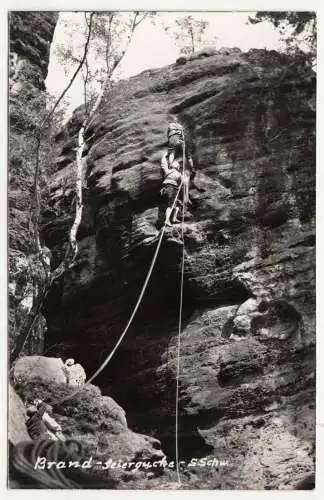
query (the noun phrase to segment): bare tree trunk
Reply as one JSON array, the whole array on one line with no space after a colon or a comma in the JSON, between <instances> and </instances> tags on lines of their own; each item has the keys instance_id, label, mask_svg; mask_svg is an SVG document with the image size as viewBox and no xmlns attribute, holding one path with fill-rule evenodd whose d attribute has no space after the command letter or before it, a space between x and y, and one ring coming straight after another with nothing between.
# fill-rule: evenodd
<instances>
[{"instance_id":1,"label":"bare tree trunk","mask_svg":"<svg viewBox=\"0 0 324 500\"><path fill-rule=\"evenodd\" d=\"M85 123L86 125L87 117L79 131L78 138L78 147L76 155L76 207L75 218L72 226L70 232L70 246L71 254L69 266L73 263L76 257L78 252L77 238L77 232L81 222L82 218L83 205L82 194L82 182L83 166L82 159L85 142L84 139Z\"/></svg>"},{"instance_id":2,"label":"bare tree trunk","mask_svg":"<svg viewBox=\"0 0 324 500\"><path fill-rule=\"evenodd\" d=\"M192 53L196 52L195 51L194 35L192 25L190 28L189 26L189 31L191 39L191 45Z\"/></svg>"}]
</instances>

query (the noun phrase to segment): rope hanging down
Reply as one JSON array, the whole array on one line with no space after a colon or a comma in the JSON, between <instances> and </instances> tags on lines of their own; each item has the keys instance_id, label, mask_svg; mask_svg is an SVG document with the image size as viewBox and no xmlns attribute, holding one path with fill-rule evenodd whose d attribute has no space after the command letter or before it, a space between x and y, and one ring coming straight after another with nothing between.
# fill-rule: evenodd
<instances>
[{"instance_id":1,"label":"rope hanging down","mask_svg":"<svg viewBox=\"0 0 324 500\"><path fill-rule=\"evenodd\" d=\"M145 280L133 311L127 324L125 328L112 351L111 352L99 367L95 373L86 381L85 385L90 384L102 371L108 364L114 355L126 334L128 330L131 325L137 311L139 307L147 286L152 273L156 260L162 241L163 237L166 227L165 222L160 234L160 235L154 255ZM54 400L49 403L53 405L57 405L62 403L72 398L84 389L84 385L77 390L73 393L59 400ZM172 205L172 211L175 206L181 189L183 185L183 180L182 180L178 189L176 196Z\"/></svg>"},{"instance_id":2,"label":"rope hanging down","mask_svg":"<svg viewBox=\"0 0 324 500\"><path fill-rule=\"evenodd\" d=\"M175 425L175 439L176 451L175 456L177 476L179 484L181 484L180 470L179 461L179 440L178 436L179 432L179 386L180 364L181 335L182 323L183 292L184 274L184 259L185 255L184 242L184 224L185 204L187 189L185 182L185 141L183 135L183 155L182 176L183 190L182 211L181 232L181 236L183 244L182 251L181 271L180 292L179 315L178 331L177 354L176 388L176 409L175 416L176 420Z\"/></svg>"}]
</instances>

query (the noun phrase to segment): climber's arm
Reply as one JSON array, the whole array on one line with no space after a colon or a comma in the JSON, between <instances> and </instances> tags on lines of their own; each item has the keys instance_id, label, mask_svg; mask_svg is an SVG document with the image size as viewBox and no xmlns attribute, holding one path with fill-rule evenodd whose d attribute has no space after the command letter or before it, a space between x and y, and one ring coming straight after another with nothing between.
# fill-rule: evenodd
<instances>
[{"instance_id":1,"label":"climber's arm","mask_svg":"<svg viewBox=\"0 0 324 500\"><path fill-rule=\"evenodd\" d=\"M54 432L60 432L62 429L60 425L53 419L55 418L50 417L46 411L43 415L43 418L42 418L48 429L49 429Z\"/></svg>"},{"instance_id":2,"label":"climber's arm","mask_svg":"<svg viewBox=\"0 0 324 500\"><path fill-rule=\"evenodd\" d=\"M167 152L163 154L161 161L161 168L163 172L163 173L166 177L167 175L170 171L169 164L168 166L168 162L167 158L168 154Z\"/></svg>"}]
</instances>

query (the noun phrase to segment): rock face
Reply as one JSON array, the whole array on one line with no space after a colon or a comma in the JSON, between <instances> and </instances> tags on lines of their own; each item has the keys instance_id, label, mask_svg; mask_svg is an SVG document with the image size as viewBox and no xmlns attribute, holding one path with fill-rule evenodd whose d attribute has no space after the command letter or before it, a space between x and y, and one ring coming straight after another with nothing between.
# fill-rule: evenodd
<instances>
[{"instance_id":1,"label":"rock face","mask_svg":"<svg viewBox=\"0 0 324 500\"><path fill-rule=\"evenodd\" d=\"M45 109L45 82L50 51L50 46L58 16L56 12L16 12L10 12L9 19L10 44L9 85L9 245L10 249L9 260L9 324L10 328L9 337L9 351L15 346L15 336L24 318L32 306L33 292L37 291L37 283L33 255L35 251L30 223L31 191L35 166L35 148L36 144L35 129L36 124ZM30 343L26 345L25 352L41 352L44 327L44 320L41 319Z\"/></svg>"},{"instance_id":2,"label":"rock face","mask_svg":"<svg viewBox=\"0 0 324 500\"><path fill-rule=\"evenodd\" d=\"M229 465L216 471L206 467L191 468L189 483L195 487L291 489L313 470L315 423L315 281L314 277L315 151L314 75L304 63L273 52L254 50L244 54L234 50L210 55L204 54L159 70L146 71L111 88L106 94L88 130L83 218L79 233L79 254L75 265L49 295L45 312L49 327L47 343L58 356L64 352L80 361L91 374L115 345L136 302L154 250L162 216L159 210L160 158L166 147L166 128L171 115L177 115L185 127L197 170L195 181L200 190L190 189L192 204L186 212L184 228L185 261L183 319L180 355L179 445L181 459L206 456L228 459ZM145 298L129 331L114 358L96 382L125 408L131 428L161 438L163 450L173 457L175 448L175 400L180 271L182 246L172 241L181 229L175 226L166 233ZM73 168L75 137L82 110L78 110L65 131L57 139L63 146L53 178L48 209L44 216L43 233L57 263L62 258L73 213Z\"/></svg>"},{"instance_id":3,"label":"rock face","mask_svg":"<svg viewBox=\"0 0 324 500\"><path fill-rule=\"evenodd\" d=\"M19 443L25 441L29 441L30 439L25 423L26 417L26 413L24 405L21 399L16 393L10 383L9 385L8 410L9 421L8 424L8 436L9 442L15 445Z\"/></svg>"}]
</instances>

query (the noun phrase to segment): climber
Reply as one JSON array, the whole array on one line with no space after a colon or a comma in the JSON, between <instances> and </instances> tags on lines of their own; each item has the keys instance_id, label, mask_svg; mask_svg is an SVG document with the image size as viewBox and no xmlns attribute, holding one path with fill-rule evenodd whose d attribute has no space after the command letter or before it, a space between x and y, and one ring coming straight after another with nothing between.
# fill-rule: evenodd
<instances>
[{"instance_id":1,"label":"climber","mask_svg":"<svg viewBox=\"0 0 324 500\"><path fill-rule=\"evenodd\" d=\"M175 207L172 209L177 192L180 185L181 181L184 181L183 177L180 170L180 165L178 161L174 160L170 167L168 160L168 152L165 152L162 157L161 162L161 166L163 177L161 193L162 201L165 208L165 226L171 226L172 224L182 222L176 218L180 208L178 203L176 203Z\"/></svg>"},{"instance_id":2,"label":"climber","mask_svg":"<svg viewBox=\"0 0 324 500\"><path fill-rule=\"evenodd\" d=\"M183 147L185 147L186 158L191 171L193 168L193 162L191 154L190 155L188 144L185 140L183 128L176 117L174 117L173 121L169 123L167 131L168 145L168 163L170 167L176 158L176 157L183 154Z\"/></svg>"},{"instance_id":3,"label":"climber","mask_svg":"<svg viewBox=\"0 0 324 500\"><path fill-rule=\"evenodd\" d=\"M86 374L83 368L80 364L75 364L75 363L74 359L70 358L71 359L66 360L64 365L65 367L65 371L67 378L67 383L68 385L76 387L83 386L85 382L86 378Z\"/></svg>"},{"instance_id":4,"label":"climber","mask_svg":"<svg viewBox=\"0 0 324 500\"><path fill-rule=\"evenodd\" d=\"M190 149L189 143L185 138L183 128L176 117L173 117L173 121L169 123L167 132L168 140L168 165L171 166L174 160L182 161L185 160L185 168L184 191L184 199L186 204L192 205L189 195L189 189L192 188L200 192L204 192L205 188L200 188L193 182L196 175L196 171L194 167L192 155ZM185 158L183 158L183 148L185 148Z\"/></svg>"},{"instance_id":5,"label":"climber","mask_svg":"<svg viewBox=\"0 0 324 500\"><path fill-rule=\"evenodd\" d=\"M185 164L185 170L183 176L182 169L183 156L177 157L170 166L169 155L169 150L162 155L161 164L162 175L163 177L162 188L160 192L162 197L162 203L165 208L165 224L170 227L172 224L182 222L177 219L177 217L183 198L185 204L194 205L189 196L189 188L194 189L200 192L204 192L206 190L197 186L194 181L196 174L191 156L189 155L191 161ZM171 211L173 204L181 179L183 182L183 195L179 194L175 208Z\"/></svg>"},{"instance_id":6,"label":"climber","mask_svg":"<svg viewBox=\"0 0 324 500\"><path fill-rule=\"evenodd\" d=\"M26 422L27 429L30 436L33 440L43 438L56 441L56 440L60 440L65 441L65 438L62 432L61 426L56 422L52 415L53 410L51 406L45 403L41 400L35 400L33 404L28 407L26 412L28 417L29 417Z\"/></svg>"}]
</instances>

